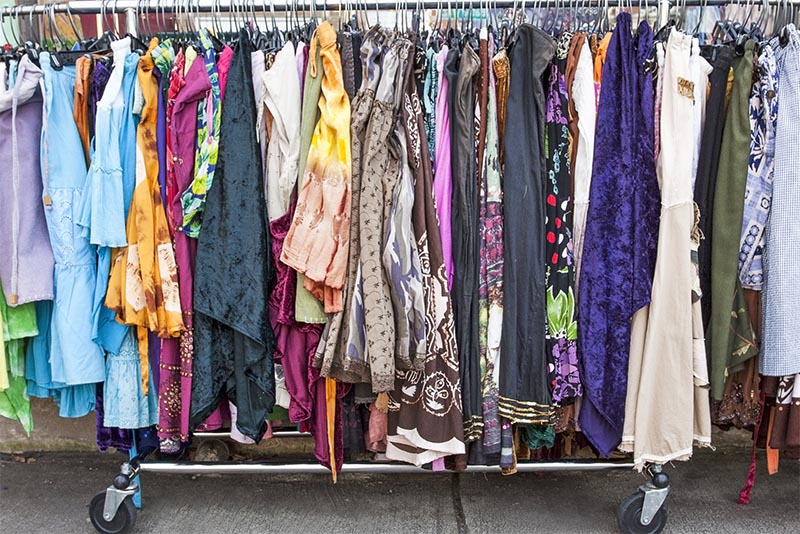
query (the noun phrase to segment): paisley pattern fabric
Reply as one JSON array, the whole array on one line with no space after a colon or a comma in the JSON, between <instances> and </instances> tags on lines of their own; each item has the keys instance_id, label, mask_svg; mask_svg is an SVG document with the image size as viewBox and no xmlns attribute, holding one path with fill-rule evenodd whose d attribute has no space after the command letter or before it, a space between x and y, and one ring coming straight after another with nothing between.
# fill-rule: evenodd
<instances>
[{"instance_id":1,"label":"paisley pattern fabric","mask_svg":"<svg viewBox=\"0 0 800 534\"><path fill-rule=\"evenodd\" d=\"M461 409L461 389L452 305L449 296L432 186L432 171L424 129L423 111L412 72L414 62L408 61L403 83L402 117L406 136L407 159L415 178L415 198L412 216L424 287L425 307L426 354L423 371L397 371L394 391L389 396L389 409L387 457L420 465L451 455L465 453L464 432Z\"/></svg>"},{"instance_id":2,"label":"paisley pattern fabric","mask_svg":"<svg viewBox=\"0 0 800 534\"><path fill-rule=\"evenodd\" d=\"M500 452L501 438L501 429L498 411L498 377L503 310L503 243L502 174L500 168L496 92L493 72L489 70L485 147L480 185L479 220L480 248L479 297L479 347L481 359L480 368L483 426L483 453L494 454Z\"/></svg>"},{"instance_id":3,"label":"paisley pattern fabric","mask_svg":"<svg viewBox=\"0 0 800 534\"><path fill-rule=\"evenodd\" d=\"M194 179L190 187L182 193L181 200L183 215L183 224L181 230L189 237L198 238L200 231L203 211L205 207L206 199L209 190L212 186L219 153L219 144L222 100L221 96L220 81L215 54L215 50L208 31L204 29L199 34L201 44L203 48L203 59L211 85L211 91L207 98L198 104L198 129Z\"/></svg>"},{"instance_id":4,"label":"paisley pattern fabric","mask_svg":"<svg viewBox=\"0 0 800 534\"><path fill-rule=\"evenodd\" d=\"M751 92L749 109L750 117L750 151L738 266L739 279L743 288L758 290L762 289L763 279L762 258L765 241L765 229L771 203L774 168L776 123L778 110L778 76L774 53L770 45L766 45L758 56L757 69L758 75Z\"/></svg>"}]
</instances>

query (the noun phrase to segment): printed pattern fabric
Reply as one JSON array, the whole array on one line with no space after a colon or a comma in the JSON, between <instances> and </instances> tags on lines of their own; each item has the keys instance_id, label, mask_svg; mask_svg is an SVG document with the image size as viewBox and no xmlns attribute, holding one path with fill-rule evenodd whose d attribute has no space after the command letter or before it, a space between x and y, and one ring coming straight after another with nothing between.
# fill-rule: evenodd
<instances>
[{"instance_id":1,"label":"printed pattern fabric","mask_svg":"<svg viewBox=\"0 0 800 534\"><path fill-rule=\"evenodd\" d=\"M163 338L177 337L184 327L180 303L176 263L158 183L158 163L156 142L156 128L158 83L153 75L154 63L149 52L139 60L138 77L145 99L137 134L136 167L136 183L127 228L128 247L119 249L113 262L105 305L116 312L120 323L137 326L144 395L148 394L148 330ZM152 39L150 51L158 45L158 39Z\"/></svg>"},{"instance_id":2,"label":"printed pattern fabric","mask_svg":"<svg viewBox=\"0 0 800 534\"><path fill-rule=\"evenodd\" d=\"M403 128L399 125L399 121L395 121L395 126L390 142L399 144L401 158L398 178L392 197L390 216L386 223L386 242L383 252L383 265L388 275L396 328L395 351L396 366L401 369L423 369L425 354L425 322L424 299L419 256L416 242L414 238L411 215L414 202L414 179L407 161L406 141Z\"/></svg>"},{"instance_id":3,"label":"printed pattern fabric","mask_svg":"<svg viewBox=\"0 0 800 534\"><path fill-rule=\"evenodd\" d=\"M425 111L424 121L429 153L435 169L436 116L436 103L439 87L439 77L437 57L437 53L433 48L429 48L426 52L426 63L425 78L423 92L423 99Z\"/></svg>"},{"instance_id":4,"label":"printed pattern fabric","mask_svg":"<svg viewBox=\"0 0 800 534\"><path fill-rule=\"evenodd\" d=\"M501 430L498 409L498 370L503 310L503 226L502 181L499 158L499 146L494 79L490 70L486 124L486 145L482 165L482 178L480 184L479 222L480 246L479 301L479 347L481 359L480 366L483 424L483 446L485 455L500 452Z\"/></svg>"},{"instance_id":5,"label":"printed pattern fabric","mask_svg":"<svg viewBox=\"0 0 800 534\"><path fill-rule=\"evenodd\" d=\"M363 38L361 49L362 73L362 85L353 101L351 122L352 180L350 239L347 280L343 297L343 311L330 316L323 337L323 341L318 345L314 363L323 376L351 383L366 383L370 381L367 359L363 296L359 258L360 248L360 220L361 178L366 158L368 125L375 98L375 91L381 78L383 44L388 36L380 27L373 27Z\"/></svg>"},{"instance_id":6,"label":"printed pattern fabric","mask_svg":"<svg viewBox=\"0 0 800 534\"><path fill-rule=\"evenodd\" d=\"M461 408L461 391L453 312L448 290L432 184L432 169L424 130L423 111L412 72L413 62L409 61L406 69L402 107L402 117L405 127L409 163L415 179L414 204L412 216L424 288L425 306L426 357L423 371L398 371L394 391L389 396L387 457L420 465L446 456L465 453L464 432Z\"/></svg>"},{"instance_id":7,"label":"printed pattern fabric","mask_svg":"<svg viewBox=\"0 0 800 534\"><path fill-rule=\"evenodd\" d=\"M394 350L396 339L396 321L392 304L389 273L382 265L381 254L387 245L388 223L392 206L392 196L400 171L400 154L392 137L397 110L395 106L398 73L403 73L402 67L408 60L410 43L403 40L396 40L386 54L383 61L383 71L378 87L367 131L365 169L362 178L360 200L360 262L366 344L373 391L377 393L390 391L394 388L395 366Z\"/></svg>"},{"instance_id":8,"label":"printed pattern fabric","mask_svg":"<svg viewBox=\"0 0 800 534\"><path fill-rule=\"evenodd\" d=\"M166 143L167 158L166 179L166 193L167 203L166 207L167 219L171 233L175 232L174 223L175 217L173 213L173 206L170 200L175 198L181 193L177 188L177 180L175 176L174 145L174 135L171 134L172 130L172 117L176 99L181 89L185 86L186 82L184 76L185 56L182 50L177 54L171 70L169 79L170 83L168 90L166 124L168 133Z\"/></svg>"},{"instance_id":9,"label":"printed pattern fabric","mask_svg":"<svg viewBox=\"0 0 800 534\"><path fill-rule=\"evenodd\" d=\"M774 168L775 138L778 107L778 75L774 52L768 44L758 57L758 80L753 84L749 107L751 133L750 138L750 151L738 265L739 278L743 288L761 290L763 282L762 258L765 241L765 229L771 203Z\"/></svg>"},{"instance_id":10,"label":"printed pattern fabric","mask_svg":"<svg viewBox=\"0 0 800 534\"><path fill-rule=\"evenodd\" d=\"M546 128L545 145L546 163L545 190L545 220L546 296L547 328L545 333L548 368L554 404L561 406L569 404L581 394L577 355L577 327L574 288L574 266L572 252L572 207L570 185L569 144L568 122L565 113L567 108L566 87L563 71L558 67L564 60L557 60L551 64L546 110Z\"/></svg>"},{"instance_id":11,"label":"printed pattern fabric","mask_svg":"<svg viewBox=\"0 0 800 534\"><path fill-rule=\"evenodd\" d=\"M297 208L282 251L281 261L305 275L304 287L323 303L326 313L334 313L342 310L342 294L346 275L349 244L351 193L350 187L351 159L350 130L351 112L349 100L343 85L341 61L336 46L336 31L326 21L317 28L310 55L314 57L318 48L323 67L319 104L320 118L315 128L304 171L305 177L298 195ZM316 63L311 63L308 70L316 69Z\"/></svg>"},{"instance_id":12,"label":"printed pattern fabric","mask_svg":"<svg viewBox=\"0 0 800 534\"><path fill-rule=\"evenodd\" d=\"M221 116L221 88L214 47L207 30L200 31L200 39L203 50L203 58L211 85L211 90L208 98L198 103L198 128L194 178L190 187L181 196L181 202L183 214L183 224L181 229L187 236L195 238L199 237L203 212L205 208L207 193L212 186L218 158Z\"/></svg>"}]
</instances>

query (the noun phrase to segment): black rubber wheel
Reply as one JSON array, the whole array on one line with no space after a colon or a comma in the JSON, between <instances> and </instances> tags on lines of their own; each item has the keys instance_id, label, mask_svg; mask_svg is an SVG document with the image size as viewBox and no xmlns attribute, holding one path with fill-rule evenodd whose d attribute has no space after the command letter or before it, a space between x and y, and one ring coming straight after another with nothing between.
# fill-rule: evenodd
<instances>
[{"instance_id":1,"label":"black rubber wheel","mask_svg":"<svg viewBox=\"0 0 800 534\"><path fill-rule=\"evenodd\" d=\"M656 534L661 532L665 528L667 521L667 511L664 506L661 507L648 525L641 524L641 516L644 500L644 492L638 491L627 497L619 506L617 513L617 521L620 532L627 534Z\"/></svg>"},{"instance_id":2,"label":"black rubber wheel","mask_svg":"<svg viewBox=\"0 0 800 534\"><path fill-rule=\"evenodd\" d=\"M106 492L102 491L96 495L92 500L89 507L89 515L91 522L97 531L103 534L120 534L128 532L133 528L136 520L137 511L131 497L127 497L121 504L112 520L107 522L104 518L103 514Z\"/></svg>"}]
</instances>

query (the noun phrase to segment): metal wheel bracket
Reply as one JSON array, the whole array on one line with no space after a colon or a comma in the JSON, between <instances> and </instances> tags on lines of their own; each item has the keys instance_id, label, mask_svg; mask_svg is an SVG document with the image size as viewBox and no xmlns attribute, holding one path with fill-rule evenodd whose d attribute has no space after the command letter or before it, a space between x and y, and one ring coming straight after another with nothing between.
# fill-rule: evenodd
<instances>
[{"instance_id":1,"label":"metal wheel bracket","mask_svg":"<svg viewBox=\"0 0 800 534\"><path fill-rule=\"evenodd\" d=\"M138 491L138 487L132 483L126 488L121 490L116 488L112 485L106 489L106 493L103 512L103 519L109 522L113 520L116 515L118 510L122 503L127 497L132 496Z\"/></svg>"},{"instance_id":2,"label":"metal wheel bracket","mask_svg":"<svg viewBox=\"0 0 800 534\"><path fill-rule=\"evenodd\" d=\"M641 492L643 492L644 496L641 514L641 523L644 525L649 525L664 503L669 493L670 487L658 488L650 483L648 483L639 487Z\"/></svg>"}]
</instances>

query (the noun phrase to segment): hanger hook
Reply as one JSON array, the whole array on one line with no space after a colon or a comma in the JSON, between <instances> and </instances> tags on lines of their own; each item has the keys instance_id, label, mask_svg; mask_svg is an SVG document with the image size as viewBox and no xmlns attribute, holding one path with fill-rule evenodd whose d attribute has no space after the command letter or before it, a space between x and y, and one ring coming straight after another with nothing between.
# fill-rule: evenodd
<instances>
[{"instance_id":1,"label":"hanger hook","mask_svg":"<svg viewBox=\"0 0 800 534\"><path fill-rule=\"evenodd\" d=\"M15 26L18 24L17 19L17 10L22 6L16 5L18 6L14 6L9 10L11 15L11 23L9 27L15 42L15 46L18 46L22 43L16 33Z\"/></svg>"}]
</instances>

